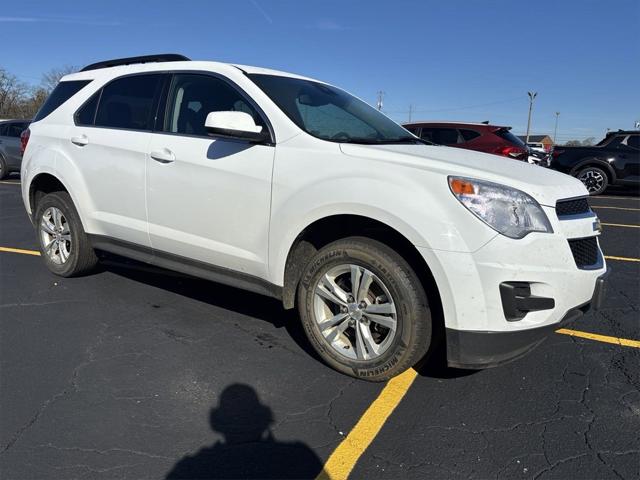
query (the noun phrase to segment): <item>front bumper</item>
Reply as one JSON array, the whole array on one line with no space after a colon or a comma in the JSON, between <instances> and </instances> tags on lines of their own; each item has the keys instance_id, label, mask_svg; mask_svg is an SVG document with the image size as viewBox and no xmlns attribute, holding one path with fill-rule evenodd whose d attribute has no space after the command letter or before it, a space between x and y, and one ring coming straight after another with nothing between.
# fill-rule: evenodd
<instances>
[{"instance_id":1,"label":"front bumper","mask_svg":"<svg viewBox=\"0 0 640 480\"><path fill-rule=\"evenodd\" d=\"M606 279L610 270L606 272L596 279L594 291L590 301L569 310L559 322L525 330L499 331L478 331L446 329L447 360L449 366L458 368L473 369L478 369L494 367L517 359L525 355L542 343L550 333L578 319L589 310L600 310L605 295Z\"/></svg>"}]
</instances>

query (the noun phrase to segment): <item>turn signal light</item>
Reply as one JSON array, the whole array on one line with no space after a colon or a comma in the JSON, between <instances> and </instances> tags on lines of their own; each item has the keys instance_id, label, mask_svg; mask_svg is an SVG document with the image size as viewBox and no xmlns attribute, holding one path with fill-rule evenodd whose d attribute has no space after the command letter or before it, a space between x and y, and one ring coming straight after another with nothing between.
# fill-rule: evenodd
<instances>
[{"instance_id":1,"label":"turn signal light","mask_svg":"<svg viewBox=\"0 0 640 480\"><path fill-rule=\"evenodd\" d=\"M463 194L471 195L475 193L474 185L470 182L457 178L450 178L449 181L452 192L457 195L465 195Z\"/></svg>"}]
</instances>

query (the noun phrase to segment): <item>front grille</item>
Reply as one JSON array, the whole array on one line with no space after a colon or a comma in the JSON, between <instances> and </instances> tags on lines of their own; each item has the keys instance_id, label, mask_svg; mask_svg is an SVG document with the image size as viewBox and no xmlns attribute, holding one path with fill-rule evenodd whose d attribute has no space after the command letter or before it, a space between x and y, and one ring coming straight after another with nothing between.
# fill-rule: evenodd
<instances>
[{"instance_id":1,"label":"front grille","mask_svg":"<svg viewBox=\"0 0 640 480\"><path fill-rule=\"evenodd\" d=\"M580 239L568 240L569 245L573 255L576 264L578 268L587 268L598 263L599 259L599 251L596 236Z\"/></svg>"},{"instance_id":2,"label":"front grille","mask_svg":"<svg viewBox=\"0 0 640 480\"><path fill-rule=\"evenodd\" d=\"M582 197L584 198L579 198L567 200L561 200L556 203L556 213L559 218L574 215L589 213L591 210L588 203L586 198Z\"/></svg>"}]
</instances>

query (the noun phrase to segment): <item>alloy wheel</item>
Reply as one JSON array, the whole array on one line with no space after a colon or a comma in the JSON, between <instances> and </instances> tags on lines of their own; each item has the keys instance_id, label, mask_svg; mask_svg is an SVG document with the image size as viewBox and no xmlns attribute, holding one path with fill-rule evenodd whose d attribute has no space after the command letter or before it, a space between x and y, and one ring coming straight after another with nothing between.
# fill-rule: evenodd
<instances>
[{"instance_id":1,"label":"alloy wheel","mask_svg":"<svg viewBox=\"0 0 640 480\"><path fill-rule=\"evenodd\" d=\"M317 282L314 292L314 316L321 333L328 345L337 353L351 360L372 360L384 354L392 343L397 331L397 317L395 305L388 288L378 276L363 266L352 264L342 264L329 269Z\"/></svg>"},{"instance_id":2,"label":"alloy wheel","mask_svg":"<svg viewBox=\"0 0 640 480\"><path fill-rule=\"evenodd\" d=\"M66 263L71 253L72 243L71 233L69 223L61 210L55 207L50 207L45 210L42 216L40 224L40 235L44 253L48 256L53 263L60 265Z\"/></svg>"},{"instance_id":3,"label":"alloy wheel","mask_svg":"<svg viewBox=\"0 0 640 480\"><path fill-rule=\"evenodd\" d=\"M587 169L580 174L578 178L585 186L590 193L599 192L603 187L606 181L604 175L599 171L591 169Z\"/></svg>"}]
</instances>

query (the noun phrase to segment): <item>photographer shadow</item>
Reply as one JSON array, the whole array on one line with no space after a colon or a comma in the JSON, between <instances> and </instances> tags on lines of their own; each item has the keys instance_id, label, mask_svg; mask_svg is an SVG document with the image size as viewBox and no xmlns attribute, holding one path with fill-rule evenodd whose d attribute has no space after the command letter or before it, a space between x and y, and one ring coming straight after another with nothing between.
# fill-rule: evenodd
<instances>
[{"instance_id":1,"label":"photographer shadow","mask_svg":"<svg viewBox=\"0 0 640 480\"><path fill-rule=\"evenodd\" d=\"M300 442L279 442L274 438L270 428L273 422L273 414L269 407L261 403L254 389L245 384L233 384L225 388L220 397L219 405L211 410L209 420L212 431L221 433L224 438L210 446L203 448L194 455L188 455L179 461L167 475L166 479L314 479L322 469L322 463L316 454L306 445Z\"/></svg>"}]
</instances>

